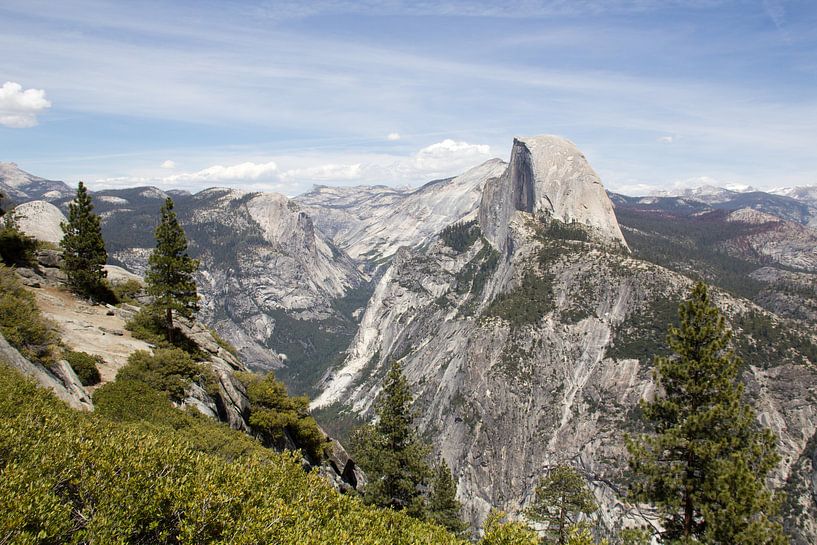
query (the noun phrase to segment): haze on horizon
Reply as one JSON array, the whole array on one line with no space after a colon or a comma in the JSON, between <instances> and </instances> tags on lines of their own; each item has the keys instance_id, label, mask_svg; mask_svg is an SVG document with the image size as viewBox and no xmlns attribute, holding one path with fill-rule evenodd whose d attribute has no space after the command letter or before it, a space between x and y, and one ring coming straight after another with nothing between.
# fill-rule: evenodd
<instances>
[{"instance_id":1,"label":"haze on horizon","mask_svg":"<svg viewBox=\"0 0 817 545\"><path fill-rule=\"evenodd\" d=\"M5 0L0 13L0 161L12 161L35 175L74 182L83 179L93 189L142 185L196 190L215 185L298 194L317 184L344 185L372 184L417 185L432 179L457 174L492 157L507 159L513 136L549 133L564 136L582 148L608 189L633 195L700 185L751 185L761 189L817 183L817 5L812 1L759 0L755 2L706 0L432 2L370 1L126 2Z\"/></svg>"}]
</instances>

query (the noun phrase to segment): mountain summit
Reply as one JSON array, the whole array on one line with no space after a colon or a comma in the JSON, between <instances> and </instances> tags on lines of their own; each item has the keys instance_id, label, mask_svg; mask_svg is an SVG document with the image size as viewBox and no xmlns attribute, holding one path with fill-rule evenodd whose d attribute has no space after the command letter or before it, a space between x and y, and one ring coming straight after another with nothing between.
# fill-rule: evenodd
<instances>
[{"instance_id":1,"label":"mountain summit","mask_svg":"<svg viewBox=\"0 0 817 545\"><path fill-rule=\"evenodd\" d=\"M514 213L518 211L539 215L544 214L566 223L578 223L588 227L599 239L627 246L614 213L612 204L599 178L579 149L571 142L561 137L547 135L514 139L510 162L501 176L486 183L479 211L479 221L486 238L501 251L506 247L509 221Z\"/></svg>"}]
</instances>

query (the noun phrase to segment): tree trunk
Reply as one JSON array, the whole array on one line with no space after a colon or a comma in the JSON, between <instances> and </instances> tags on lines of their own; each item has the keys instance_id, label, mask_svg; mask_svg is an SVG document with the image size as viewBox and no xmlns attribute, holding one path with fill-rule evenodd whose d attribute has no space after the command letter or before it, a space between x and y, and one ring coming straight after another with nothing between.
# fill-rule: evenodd
<instances>
[{"instance_id":1,"label":"tree trunk","mask_svg":"<svg viewBox=\"0 0 817 545\"><path fill-rule=\"evenodd\" d=\"M692 472L693 456L691 452L687 452L687 461L686 476L687 482L684 488L684 535L687 540L692 536L693 509L690 486L690 481L692 477Z\"/></svg>"},{"instance_id":2,"label":"tree trunk","mask_svg":"<svg viewBox=\"0 0 817 545\"><path fill-rule=\"evenodd\" d=\"M169 342L173 343L174 332L173 323L172 309L167 307L166 312L166 318L168 330L168 338Z\"/></svg>"},{"instance_id":3,"label":"tree trunk","mask_svg":"<svg viewBox=\"0 0 817 545\"><path fill-rule=\"evenodd\" d=\"M566 539L565 516L565 511L562 503L560 507L559 518L559 545L566 545ZM561 498L564 503L564 497Z\"/></svg>"}]
</instances>

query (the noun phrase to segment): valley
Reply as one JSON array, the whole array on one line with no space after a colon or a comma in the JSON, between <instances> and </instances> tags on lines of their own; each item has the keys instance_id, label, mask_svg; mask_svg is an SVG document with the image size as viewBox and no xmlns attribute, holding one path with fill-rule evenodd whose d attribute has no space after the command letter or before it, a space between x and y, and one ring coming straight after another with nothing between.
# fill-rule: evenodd
<instances>
[{"instance_id":1,"label":"valley","mask_svg":"<svg viewBox=\"0 0 817 545\"><path fill-rule=\"evenodd\" d=\"M651 524L655 517L648 507L631 503L622 495L628 484L624 434L641 432L638 401L653 396L652 358L666 353L666 329L677 322L677 308L697 280L708 282L735 335L735 349L746 363L741 377L760 421L776 434L782 459L773 473L773 486L787 491L786 528L794 543L807 543L816 535L817 491L811 483L817 461L813 446L817 432L817 338L813 334L817 308L816 207L793 190L777 194L704 191L682 196L631 197L607 192L580 150L562 138L546 136L514 140L509 162L494 159L453 178L433 181L416 189L395 189L387 186L319 187L297 197L214 188L193 194L146 188L94 192L111 262L139 275L145 272L157 207L169 195L174 199L194 257L201 261L197 281L202 299L198 318L236 346L243 362L254 371L274 371L294 394L310 394L312 412L327 431L346 442L352 426L368 421L390 363L400 361L417 402L419 432L452 469L468 523L479 528L493 507L520 514L532 499L537 475L562 462L577 468L587 480L600 507L600 526L610 533L623 526ZM27 203L40 233L51 232L72 196L67 185L37 178L4 164L0 190L17 203ZM57 301L43 293L46 315ZM102 372L110 381L115 370Z\"/></svg>"}]
</instances>

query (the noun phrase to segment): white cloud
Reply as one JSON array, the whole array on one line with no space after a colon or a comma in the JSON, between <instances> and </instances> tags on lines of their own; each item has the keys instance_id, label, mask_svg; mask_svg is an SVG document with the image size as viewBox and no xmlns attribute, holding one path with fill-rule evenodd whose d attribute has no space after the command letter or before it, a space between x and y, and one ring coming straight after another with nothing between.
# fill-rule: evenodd
<instances>
[{"instance_id":1,"label":"white cloud","mask_svg":"<svg viewBox=\"0 0 817 545\"><path fill-rule=\"evenodd\" d=\"M260 163L246 162L230 166L216 165L191 173L182 173L166 177L161 180L166 183L185 182L217 183L222 182L253 181L265 180L278 181L280 173L276 162L271 161L266 163Z\"/></svg>"},{"instance_id":2,"label":"white cloud","mask_svg":"<svg viewBox=\"0 0 817 545\"><path fill-rule=\"evenodd\" d=\"M661 136L657 138L657 141L661 143L668 144L672 144L674 141L674 137L670 135L664 135L666 136Z\"/></svg>"},{"instance_id":3,"label":"white cloud","mask_svg":"<svg viewBox=\"0 0 817 545\"><path fill-rule=\"evenodd\" d=\"M359 163L354 164L328 164L311 167L299 168L292 169L285 172L280 176L284 179L299 180L330 181L348 181L361 179L363 172L363 166Z\"/></svg>"},{"instance_id":4,"label":"white cloud","mask_svg":"<svg viewBox=\"0 0 817 545\"><path fill-rule=\"evenodd\" d=\"M174 161L170 160L166 160L161 164L161 168L166 169L173 169L176 167L176 163Z\"/></svg>"},{"instance_id":5,"label":"white cloud","mask_svg":"<svg viewBox=\"0 0 817 545\"><path fill-rule=\"evenodd\" d=\"M386 138L387 138L388 141L396 141L400 140L401 136L398 132L393 132L388 134Z\"/></svg>"},{"instance_id":6,"label":"white cloud","mask_svg":"<svg viewBox=\"0 0 817 545\"><path fill-rule=\"evenodd\" d=\"M418 170L431 172L450 171L466 165L473 166L490 158L490 146L482 144L470 144L465 142L446 139L441 142L422 148L415 157L415 163Z\"/></svg>"},{"instance_id":7,"label":"white cloud","mask_svg":"<svg viewBox=\"0 0 817 545\"><path fill-rule=\"evenodd\" d=\"M22 86L18 82L5 82L0 89L0 125L12 128L25 128L37 126L37 115L51 106L51 102L46 99L44 90L32 89L23 90Z\"/></svg>"},{"instance_id":8,"label":"white cloud","mask_svg":"<svg viewBox=\"0 0 817 545\"><path fill-rule=\"evenodd\" d=\"M132 187L140 185L154 185L163 189L182 189L197 191L206 187L219 186L233 187L249 191L273 191L294 195L304 192L314 183L331 184L361 183L365 184L411 185L424 183L439 178L457 175L491 158L491 146L447 139L422 148L415 153L404 155L380 154L305 154L270 157L264 161L219 164L191 172L181 172L165 175L156 170L135 171L132 175L95 179L94 189ZM164 169L168 163L176 163L168 160L161 165Z\"/></svg>"}]
</instances>

